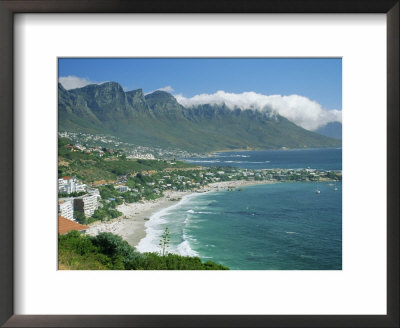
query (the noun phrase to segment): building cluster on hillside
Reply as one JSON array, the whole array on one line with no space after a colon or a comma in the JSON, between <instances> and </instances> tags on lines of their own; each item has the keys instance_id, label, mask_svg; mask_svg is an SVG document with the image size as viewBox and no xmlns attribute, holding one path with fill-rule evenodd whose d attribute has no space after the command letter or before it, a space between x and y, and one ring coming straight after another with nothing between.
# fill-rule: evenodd
<instances>
[{"instance_id":1,"label":"building cluster on hillside","mask_svg":"<svg viewBox=\"0 0 400 328\"><path fill-rule=\"evenodd\" d=\"M113 136L109 136L98 134L95 135L87 133L69 132L64 132L66 131L62 132L59 132L59 136L62 137L67 138L71 140L75 143L95 144L110 144L117 147L118 146L125 144L119 140L115 137Z\"/></svg>"},{"instance_id":2,"label":"building cluster on hillside","mask_svg":"<svg viewBox=\"0 0 400 328\"><path fill-rule=\"evenodd\" d=\"M92 153L102 157L110 150L116 151L116 157L125 154L128 158L139 159L164 159L185 158L206 156L205 154L193 153L184 150L176 149L166 149L153 146L140 146L121 141L116 137L97 134L95 135L86 133L70 132L59 132L59 137L67 138L73 143L66 148L72 151L84 151L88 153ZM105 147L107 151L104 151Z\"/></svg>"},{"instance_id":3,"label":"building cluster on hillside","mask_svg":"<svg viewBox=\"0 0 400 328\"><path fill-rule=\"evenodd\" d=\"M83 195L59 198L58 203L58 212L61 216L66 218L70 220L74 220L78 212L83 213L86 217L90 217L94 214L95 210L99 208L99 200L101 197L98 189L94 188L90 188L85 184L80 183L76 178L67 176L59 179L58 182L58 190L60 194L68 194L66 195L84 193Z\"/></svg>"},{"instance_id":4,"label":"building cluster on hillside","mask_svg":"<svg viewBox=\"0 0 400 328\"><path fill-rule=\"evenodd\" d=\"M131 151L129 156L126 158L135 159L155 159L154 155L150 153L139 153L136 151Z\"/></svg>"},{"instance_id":5,"label":"building cluster on hillside","mask_svg":"<svg viewBox=\"0 0 400 328\"><path fill-rule=\"evenodd\" d=\"M240 168L212 168L192 169L153 171L143 171L139 174L143 177L139 179L134 175L130 176L124 184L117 183L115 187L119 192L128 192L140 196L151 193L159 196L163 191L172 190L195 190L210 183L225 181L241 180L254 181L260 181L264 180L273 181L319 181L331 179L332 180L341 180L341 173L333 171L328 171L309 169L260 169L256 170Z\"/></svg>"},{"instance_id":6,"label":"building cluster on hillside","mask_svg":"<svg viewBox=\"0 0 400 328\"><path fill-rule=\"evenodd\" d=\"M65 145L66 149L72 152L83 152L90 155L91 154L97 155L97 156L101 157L105 156L110 157L118 157L123 155L123 152L119 150L115 150L110 148L108 149L103 147L97 146L91 147L87 147L80 144L77 144L73 145Z\"/></svg>"}]
</instances>

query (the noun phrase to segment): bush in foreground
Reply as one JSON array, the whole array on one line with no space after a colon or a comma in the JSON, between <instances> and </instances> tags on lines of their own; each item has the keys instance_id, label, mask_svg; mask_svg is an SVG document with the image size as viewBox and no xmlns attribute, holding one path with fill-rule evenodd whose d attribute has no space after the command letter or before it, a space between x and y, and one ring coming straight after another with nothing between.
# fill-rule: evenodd
<instances>
[{"instance_id":1,"label":"bush in foreground","mask_svg":"<svg viewBox=\"0 0 400 328\"><path fill-rule=\"evenodd\" d=\"M202 262L200 258L196 257L187 257L174 254L169 254L162 256L155 253L139 253L119 236L108 233L101 233L94 237L83 235L76 231L72 231L65 235L59 235L58 240L59 269L70 270L228 270L228 268L212 261Z\"/></svg>"}]
</instances>

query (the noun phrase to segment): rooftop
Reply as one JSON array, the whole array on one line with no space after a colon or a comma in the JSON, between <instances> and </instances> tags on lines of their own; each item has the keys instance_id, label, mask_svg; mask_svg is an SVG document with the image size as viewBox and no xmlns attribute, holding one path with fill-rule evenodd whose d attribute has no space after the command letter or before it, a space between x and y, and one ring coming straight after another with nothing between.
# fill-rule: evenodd
<instances>
[{"instance_id":1,"label":"rooftop","mask_svg":"<svg viewBox=\"0 0 400 328\"><path fill-rule=\"evenodd\" d=\"M75 230L79 231L88 229L89 227L85 225L83 225L73 221L61 216L58 216L58 233L61 234L65 234L69 232L70 231Z\"/></svg>"}]
</instances>

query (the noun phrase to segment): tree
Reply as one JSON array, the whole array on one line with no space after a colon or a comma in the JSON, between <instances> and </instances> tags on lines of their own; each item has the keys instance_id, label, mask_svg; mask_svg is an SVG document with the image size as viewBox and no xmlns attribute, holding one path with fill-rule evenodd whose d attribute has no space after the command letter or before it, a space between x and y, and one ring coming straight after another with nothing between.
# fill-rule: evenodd
<instances>
[{"instance_id":1,"label":"tree","mask_svg":"<svg viewBox=\"0 0 400 328\"><path fill-rule=\"evenodd\" d=\"M103 232L98 234L98 235L94 237L90 237L93 244L98 247L101 253L102 253L113 258L119 256L124 263L127 264L132 261L136 261L143 256L139 253L124 240L121 237L108 232Z\"/></svg>"},{"instance_id":2,"label":"tree","mask_svg":"<svg viewBox=\"0 0 400 328\"><path fill-rule=\"evenodd\" d=\"M76 220L81 224L85 224L87 223L87 219L84 213L79 211L74 211L74 215Z\"/></svg>"},{"instance_id":3,"label":"tree","mask_svg":"<svg viewBox=\"0 0 400 328\"><path fill-rule=\"evenodd\" d=\"M168 227L166 227L161 237L159 245L161 248L161 252L159 253L163 256L165 256L167 254L167 250L169 247L170 242L169 231Z\"/></svg>"}]
</instances>

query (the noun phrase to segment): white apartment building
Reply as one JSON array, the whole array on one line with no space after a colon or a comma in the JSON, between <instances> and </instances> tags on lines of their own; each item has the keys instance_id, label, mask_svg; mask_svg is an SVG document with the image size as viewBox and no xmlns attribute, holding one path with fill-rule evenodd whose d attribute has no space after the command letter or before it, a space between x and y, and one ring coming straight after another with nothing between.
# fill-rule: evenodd
<instances>
[{"instance_id":1,"label":"white apartment building","mask_svg":"<svg viewBox=\"0 0 400 328\"><path fill-rule=\"evenodd\" d=\"M95 194L89 194L74 198L74 210L76 211L83 212L87 218L93 215L96 209L98 209L99 205L98 196Z\"/></svg>"},{"instance_id":2,"label":"white apartment building","mask_svg":"<svg viewBox=\"0 0 400 328\"><path fill-rule=\"evenodd\" d=\"M75 187L76 192L85 192L87 189L87 185L85 184L76 184Z\"/></svg>"},{"instance_id":3,"label":"white apartment building","mask_svg":"<svg viewBox=\"0 0 400 328\"><path fill-rule=\"evenodd\" d=\"M58 179L58 188L59 192L64 192L67 182L67 180L62 179L64 178L59 178L61 179Z\"/></svg>"},{"instance_id":4,"label":"white apartment building","mask_svg":"<svg viewBox=\"0 0 400 328\"><path fill-rule=\"evenodd\" d=\"M62 178L58 179L58 189L60 193L65 193L70 194L74 192L85 192L87 188L87 184L79 184L76 178L69 177L67 176Z\"/></svg>"},{"instance_id":5,"label":"white apartment building","mask_svg":"<svg viewBox=\"0 0 400 328\"><path fill-rule=\"evenodd\" d=\"M58 214L70 220L74 220L73 214L74 210L74 199L72 198L60 198L58 202Z\"/></svg>"},{"instance_id":6,"label":"white apartment building","mask_svg":"<svg viewBox=\"0 0 400 328\"><path fill-rule=\"evenodd\" d=\"M90 194L96 195L98 198L101 198L99 190L96 188L89 188L91 189L87 189L87 192Z\"/></svg>"}]
</instances>

